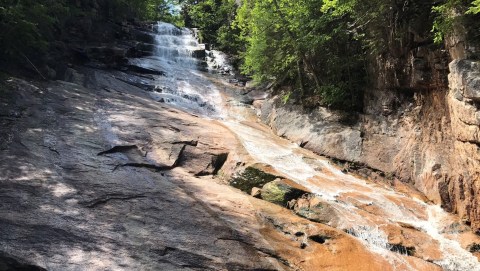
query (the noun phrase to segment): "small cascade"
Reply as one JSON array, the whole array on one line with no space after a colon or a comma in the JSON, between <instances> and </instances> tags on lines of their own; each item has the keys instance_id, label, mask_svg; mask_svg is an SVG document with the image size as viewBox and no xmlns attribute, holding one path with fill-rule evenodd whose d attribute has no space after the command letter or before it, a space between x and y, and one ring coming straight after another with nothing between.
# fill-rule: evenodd
<instances>
[{"instance_id":1,"label":"small cascade","mask_svg":"<svg viewBox=\"0 0 480 271\"><path fill-rule=\"evenodd\" d=\"M155 28L156 35L155 39L156 43L154 55L159 58L168 62L171 64L175 64L194 69L199 64L199 60L194 57L194 53L205 49L204 45L200 45L193 35L191 30L184 28L179 28L171 24L162 22L158 22Z\"/></svg>"},{"instance_id":2,"label":"small cascade","mask_svg":"<svg viewBox=\"0 0 480 271\"><path fill-rule=\"evenodd\" d=\"M208 80L202 72L202 67L206 66L205 55L205 46L197 41L192 30L185 28L180 28L168 23L159 22L154 26L155 34L155 48L153 56L130 60L133 64L150 69L162 71L167 75L157 77L155 82L156 86L154 92L151 93L152 98L162 103L167 103L190 113L204 117L211 118L222 118L222 100L220 92L214 84Z\"/></svg>"},{"instance_id":3,"label":"small cascade","mask_svg":"<svg viewBox=\"0 0 480 271\"><path fill-rule=\"evenodd\" d=\"M270 165L279 172L307 188L322 199L336 211L339 221L333 226L343 230L359 239L373 252L390 261L393 267L405 261L401 257L408 255L405 248L397 248L389 243L388 234L385 230L392 226L397 228L399 224L408 225L428 235L430 240L438 242L438 247L442 254L441 259L432 261L447 271L480 271L480 263L474 255L462 248L459 242L460 235L442 233L443 229L455 221L455 217L447 213L438 206L426 203L417 199L384 187L376 185L343 173L323 158L311 154L305 155L305 151L299 149L296 145L284 140L280 140L273 135L244 124L229 120L226 125L237 134L250 155L257 161ZM316 168L305 162L304 157L316 158ZM405 270L417 270L412 267Z\"/></svg>"}]
</instances>

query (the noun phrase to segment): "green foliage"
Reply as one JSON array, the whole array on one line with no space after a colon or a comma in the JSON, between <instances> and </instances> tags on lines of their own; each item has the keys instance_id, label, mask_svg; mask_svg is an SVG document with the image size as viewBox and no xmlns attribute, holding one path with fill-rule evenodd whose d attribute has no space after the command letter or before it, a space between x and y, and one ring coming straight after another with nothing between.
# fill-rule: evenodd
<instances>
[{"instance_id":1,"label":"green foliage","mask_svg":"<svg viewBox=\"0 0 480 271\"><path fill-rule=\"evenodd\" d=\"M201 42L212 44L218 46L218 49L234 54L242 50L242 43L239 39L239 29L232 25L236 15L237 5L235 0L225 0L221 1L217 0L205 0L201 1L195 0L182 0L182 11L186 26L200 29L200 38Z\"/></svg>"},{"instance_id":2,"label":"green foliage","mask_svg":"<svg viewBox=\"0 0 480 271\"><path fill-rule=\"evenodd\" d=\"M106 8L106 16L115 20L123 20L131 18L135 18L143 20L161 20L171 22L178 22L181 16L175 12L173 7L179 2L175 0L106 0L104 4Z\"/></svg>"},{"instance_id":3,"label":"green foliage","mask_svg":"<svg viewBox=\"0 0 480 271\"><path fill-rule=\"evenodd\" d=\"M435 20L434 20L431 32L434 34L434 42L437 44L441 44L443 41L445 36L453 31L453 27L455 22L460 18L463 12L459 12L465 1L461 0L447 0L439 4L432 7L432 11L435 15Z\"/></svg>"},{"instance_id":4,"label":"green foliage","mask_svg":"<svg viewBox=\"0 0 480 271\"><path fill-rule=\"evenodd\" d=\"M439 44L443 42L445 36L451 34L455 25L462 25L468 30L466 31L474 32L478 31L478 23L479 18L476 14L480 13L480 0L476 0L472 1L468 0L445 0L438 4L432 7L432 12L436 15L431 32L434 33L434 39L435 43ZM478 32L473 35L478 37Z\"/></svg>"},{"instance_id":5,"label":"green foliage","mask_svg":"<svg viewBox=\"0 0 480 271\"><path fill-rule=\"evenodd\" d=\"M64 1L52 0L42 0L44 1L30 0L17 1L9 0L0 0L0 30L0 58L9 58L17 56L19 54L29 54L33 52L40 54L46 51L48 44L48 40L53 38L55 30L54 26L62 19L62 14L66 14L67 8Z\"/></svg>"},{"instance_id":6,"label":"green foliage","mask_svg":"<svg viewBox=\"0 0 480 271\"><path fill-rule=\"evenodd\" d=\"M292 92L289 92L287 93L282 96L282 100L283 104L286 104L290 99L290 95L291 97Z\"/></svg>"},{"instance_id":7,"label":"green foliage","mask_svg":"<svg viewBox=\"0 0 480 271\"><path fill-rule=\"evenodd\" d=\"M280 84L289 82L295 85L295 91L299 93L296 97L319 96L317 105L355 109L358 105L357 100L351 100L361 88L365 75L364 64L365 56L357 35L349 30L348 25L349 21L348 8L336 9L337 1L308 0L245 0L240 8L235 23L241 30L241 38L247 42L247 47L244 56L244 63L241 68L244 73L252 75L256 81L276 80Z\"/></svg>"},{"instance_id":8,"label":"green foliage","mask_svg":"<svg viewBox=\"0 0 480 271\"><path fill-rule=\"evenodd\" d=\"M468 11L467 10L467 14L476 14L480 13L480 0L474 0L471 5Z\"/></svg>"},{"instance_id":9,"label":"green foliage","mask_svg":"<svg viewBox=\"0 0 480 271\"><path fill-rule=\"evenodd\" d=\"M0 59L7 61L25 60L26 57L38 59L45 55L50 42L56 39L65 28L66 20L74 20L78 17L87 17L94 21L110 20L119 21L134 18L146 20L164 20L176 23L181 16L171 11L175 0L107 0L100 2L97 12L93 12L93 2L89 0L76 1L68 0L0 0Z\"/></svg>"}]
</instances>

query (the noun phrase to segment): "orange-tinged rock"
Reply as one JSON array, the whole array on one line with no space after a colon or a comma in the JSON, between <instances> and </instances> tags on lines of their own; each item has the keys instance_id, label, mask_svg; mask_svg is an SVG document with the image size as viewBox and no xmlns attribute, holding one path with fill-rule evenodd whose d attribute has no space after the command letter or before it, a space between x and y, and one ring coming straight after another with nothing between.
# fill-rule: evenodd
<instances>
[{"instance_id":1,"label":"orange-tinged rock","mask_svg":"<svg viewBox=\"0 0 480 271\"><path fill-rule=\"evenodd\" d=\"M251 202L259 212L259 216L264 222L264 228L261 229L261 233L282 258L287 259L293 270L321 271L326 270L338 271L342 270L369 271L411 270L440 271L441 268L433 264L414 257L406 256L391 252L387 252L389 260L383 255L376 254L367 248L364 244L354 237L340 230L295 216L289 211L280 207L255 199ZM307 244L302 250L302 244ZM315 239L313 236L321 237Z\"/></svg>"},{"instance_id":2,"label":"orange-tinged rock","mask_svg":"<svg viewBox=\"0 0 480 271\"><path fill-rule=\"evenodd\" d=\"M391 245L400 245L407 248L414 248L413 256L420 258L427 261L442 260L442 253L440 250L438 241L434 240L427 234L421 231L414 228L408 227L401 227L397 225L391 224L380 227L388 236L388 240Z\"/></svg>"}]
</instances>

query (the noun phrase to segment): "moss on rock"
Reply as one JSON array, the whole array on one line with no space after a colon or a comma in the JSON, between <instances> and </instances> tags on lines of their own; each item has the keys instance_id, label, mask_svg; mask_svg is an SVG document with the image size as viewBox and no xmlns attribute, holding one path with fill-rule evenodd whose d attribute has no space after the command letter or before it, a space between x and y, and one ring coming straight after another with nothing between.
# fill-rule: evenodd
<instances>
[{"instance_id":1,"label":"moss on rock","mask_svg":"<svg viewBox=\"0 0 480 271\"><path fill-rule=\"evenodd\" d=\"M307 192L293 187L287 184L281 179L277 179L264 185L261 191L261 195L262 199L270 202L284 206L291 200L300 197Z\"/></svg>"},{"instance_id":2,"label":"moss on rock","mask_svg":"<svg viewBox=\"0 0 480 271\"><path fill-rule=\"evenodd\" d=\"M250 193L253 187L261 187L279 177L265 172L252 166L249 166L241 173L236 177L235 177L230 181L230 185L247 193Z\"/></svg>"}]
</instances>

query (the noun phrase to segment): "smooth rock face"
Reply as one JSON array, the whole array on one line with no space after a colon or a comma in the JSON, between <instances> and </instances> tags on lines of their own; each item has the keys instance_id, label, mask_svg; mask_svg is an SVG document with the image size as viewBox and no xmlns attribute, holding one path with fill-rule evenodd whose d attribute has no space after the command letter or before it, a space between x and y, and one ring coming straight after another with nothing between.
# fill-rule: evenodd
<instances>
[{"instance_id":1,"label":"smooth rock face","mask_svg":"<svg viewBox=\"0 0 480 271\"><path fill-rule=\"evenodd\" d=\"M271 126L277 134L285 137L308 149L312 150L320 154L342 160L363 163L370 161L374 168L387 172L395 170L392 164L394 157L399 151L400 146L393 144L395 140L391 134L397 125L387 122L381 123L381 121L374 118L369 119L362 125L357 124L352 126L346 125L341 123L341 115L323 108L319 108L307 114L299 106L282 106L278 96L263 103L261 117L263 121ZM366 125L375 129L370 136L362 135ZM383 141L392 142L392 149L382 147Z\"/></svg>"},{"instance_id":2,"label":"smooth rock face","mask_svg":"<svg viewBox=\"0 0 480 271\"><path fill-rule=\"evenodd\" d=\"M323 108L307 114L298 106L286 107L280 106L280 98L276 98L263 102L261 117L263 121L271 126L275 130L277 134L285 137L298 144L328 156L335 157L342 160L355 161L360 161L362 140L359 127L350 127L339 123L340 116Z\"/></svg>"},{"instance_id":3,"label":"smooth rock face","mask_svg":"<svg viewBox=\"0 0 480 271\"><path fill-rule=\"evenodd\" d=\"M475 61L467 60L455 60L449 65L451 74L450 75L450 82L452 90L458 90L462 93L465 98L471 99L476 101L480 100L480 63Z\"/></svg>"},{"instance_id":4,"label":"smooth rock face","mask_svg":"<svg viewBox=\"0 0 480 271\"><path fill-rule=\"evenodd\" d=\"M0 117L2 123L0 167L0 250L8 256L0 259L0 268L31 264L48 270L283 270L283 264L274 258L274 253L267 254L260 252L273 250L259 234L254 208L248 204L248 196L225 185L216 184L209 176L198 179L193 176L214 174L237 141L226 129L212 121L206 121L165 106L148 97L148 93L114 78L106 72L88 70L89 87L58 81L39 88L28 82L16 79L10 81L10 92L6 94ZM236 202L246 202L240 206L229 203L234 197ZM27 262L14 262L9 255Z\"/></svg>"},{"instance_id":5,"label":"smooth rock face","mask_svg":"<svg viewBox=\"0 0 480 271\"><path fill-rule=\"evenodd\" d=\"M480 174L480 155L479 151L480 141L480 121L478 118L480 111L476 103L479 94L478 83L480 76L480 66L478 62L462 60L459 61L455 60L450 65L451 72L449 76L450 86L450 91L447 98L449 103L449 111L451 116L452 134L454 142L452 161L453 167L452 172L444 177L445 183L442 191L444 196L450 203L452 211L456 212L467 221L470 221L473 227L478 231L480 230L480 207L478 200L480 193L478 185L478 181ZM463 97L459 101L454 95L461 93Z\"/></svg>"}]
</instances>

